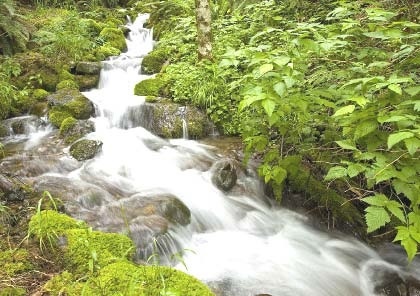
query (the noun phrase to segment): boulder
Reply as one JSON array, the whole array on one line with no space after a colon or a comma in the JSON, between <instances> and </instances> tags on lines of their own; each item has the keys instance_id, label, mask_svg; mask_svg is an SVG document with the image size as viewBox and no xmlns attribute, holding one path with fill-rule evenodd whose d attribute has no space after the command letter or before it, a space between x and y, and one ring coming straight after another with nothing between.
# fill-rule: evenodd
<instances>
[{"instance_id":1,"label":"boulder","mask_svg":"<svg viewBox=\"0 0 420 296\"><path fill-rule=\"evenodd\" d=\"M75 79L79 86L79 90L81 91L85 91L94 88L96 88L99 82L99 74L95 75L75 75Z\"/></svg>"},{"instance_id":2,"label":"boulder","mask_svg":"<svg viewBox=\"0 0 420 296\"><path fill-rule=\"evenodd\" d=\"M27 194L24 189L23 183L22 183L15 179L10 177L3 174L0 174L0 201L4 201L8 202L15 201L22 201L26 198Z\"/></svg>"},{"instance_id":3,"label":"boulder","mask_svg":"<svg viewBox=\"0 0 420 296\"><path fill-rule=\"evenodd\" d=\"M222 160L218 161L213 165L212 169L211 169L213 173L211 178L212 182L216 187L225 192L231 190L235 186L237 179L237 169L235 164L233 160L227 159Z\"/></svg>"},{"instance_id":4,"label":"boulder","mask_svg":"<svg viewBox=\"0 0 420 296\"><path fill-rule=\"evenodd\" d=\"M80 161L91 159L100 151L102 146L102 142L100 141L84 139L78 141L71 145L70 150L70 155L74 158Z\"/></svg>"},{"instance_id":5,"label":"boulder","mask_svg":"<svg viewBox=\"0 0 420 296\"><path fill-rule=\"evenodd\" d=\"M183 120L185 120L187 130L189 138L194 139L198 139L203 138L209 135L211 131L211 124L206 115L199 109L193 106L188 106L186 107L172 102L168 100L160 99L155 103L146 103L141 107L147 111L144 118L151 118L145 126L141 125L155 134L164 138L183 138Z\"/></svg>"},{"instance_id":6,"label":"boulder","mask_svg":"<svg viewBox=\"0 0 420 296\"><path fill-rule=\"evenodd\" d=\"M64 140L65 143L68 144L72 143L95 130L94 123L88 120L77 120L72 117L67 117L69 118L64 119L60 127L60 135Z\"/></svg>"},{"instance_id":7,"label":"boulder","mask_svg":"<svg viewBox=\"0 0 420 296\"><path fill-rule=\"evenodd\" d=\"M100 62L81 62L77 63L75 70L76 72L76 74L83 75L99 75L100 72L102 67Z\"/></svg>"}]
</instances>

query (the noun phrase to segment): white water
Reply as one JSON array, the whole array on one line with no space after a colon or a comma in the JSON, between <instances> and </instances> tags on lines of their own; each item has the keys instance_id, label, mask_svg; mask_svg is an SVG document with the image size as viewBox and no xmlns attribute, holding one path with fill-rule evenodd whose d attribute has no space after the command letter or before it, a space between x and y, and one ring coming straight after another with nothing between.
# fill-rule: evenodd
<instances>
[{"instance_id":1,"label":"white water","mask_svg":"<svg viewBox=\"0 0 420 296\"><path fill-rule=\"evenodd\" d=\"M290 211L270 206L264 196L260 183L251 175L242 174L238 180L240 189L228 195L216 188L211 181L211 164L220 159L214 148L186 139L163 140L127 119L127 109L141 106L145 99L133 95L134 84L150 76L140 75L140 58L153 48L151 31L142 28L147 15L141 15L135 22L128 25L131 31L128 40L128 52L105 63L98 88L84 93L97 107L97 117L93 119L97 130L87 137L103 141L102 152L93 159L85 162L79 168L69 156L60 159L60 163L66 164L38 177L38 185L46 180L56 180L61 191L66 182L71 184L70 188L78 188L72 196L69 192L68 210L75 216L86 220L98 229L114 231L128 231L138 246L138 256L145 260L154 251L153 246L156 242L163 260L174 252L184 251L183 263L173 263L176 267L197 277L215 288L218 295L246 296L267 293L274 296L295 295L331 296L344 295L375 295L374 288L378 269L397 272L403 278L408 276L408 272L381 259L377 253L365 245L353 239L338 238L313 229L305 224L305 217ZM144 217L136 215L136 206L145 196L152 197L163 193L170 193L180 199L191 211L191 223L186 226L170 224L167 234L156 235L155 229L159 227L148 219L155 216Z\"/></svg>"}]
</instances>

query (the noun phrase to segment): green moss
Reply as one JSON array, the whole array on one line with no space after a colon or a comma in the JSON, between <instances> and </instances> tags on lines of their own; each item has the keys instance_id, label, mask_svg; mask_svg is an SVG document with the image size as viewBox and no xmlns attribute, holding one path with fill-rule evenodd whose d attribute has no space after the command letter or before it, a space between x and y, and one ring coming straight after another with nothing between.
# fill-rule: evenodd
<instances>
[{"instance_id":1,"label":"green moss","mask_svg":"<svg viewBox=\"0 0 420 296\"><path fill-rule=\"evenodd\" d=\"M100 270L99 275L95 278L90 279L86 284L86 289L87 295L97 295L102 291L103 295L141 295L146 296L167 294L181 296L210 296L214 295L209 288L195 278L180 271L164 266L138 266L131 263L122 261L107 266Z\"/></svg>"},{"instance_id":2,"label":"green moss","mask_svg":"<svg viewBox=\"0 0 420 296\"><path fill-rule=\"evenodd\" d=\"M109 44L105 44L105 45L100 46L96 51L95 55L98 61L99 60L104 60L109 57L112 56L118 56L121 52L122 51L117 48L113 47L110 45Z\"/></svg>"},{"instance_id":3,"label":"green moss","mask_svg":"<svg viewBox=\"0 0 420 296\"><path fill-rule=\"evenodd\" d=\"M64 89L79 89L79 85L73 80L63 80L58 83L56 87L57 90Z\"/></svg>"},{"instance_id":4,"label":"green moss","mask_svg":"<svg viewBox=\"0 0 420 296\"><path fill-rule=\"evenodd\" d=\"M82 139L82 140L76 142L72 144L69 151L71 156L80 161L91 159L99 152L102 146L102 142L98 141L90 140L86 139Z\"/></svg>"},{"instance_id":5,"label":"green moss","mask_svg":"<svg viewBox=\"0 0 420 296\"><path fill-rule=\"evenodd\" d=\"M53 210L45 210L39 212L32 216L29 223L28 232L31 236L35 236L37 239L44 240L48 240L53 243L54 243L57 236L63 235L67 230L72 229L80 229L88 227L84 222L78 221L64 214L59 213Z\"/></svg>"},{"instance_id":6,"label":"green moss","mask_svg":"<svg viewBox=\"0 0 420 296\"><path fill-rule=\"evenodd\" d=\"M57 85L59 81L58 75L55 71L48 69L44 69L46 70L42 70L39 72L39 76L41 83L42 88L48 91L53 91L56 89L56 85Z\"/></svg>"},{"instance_id":7,"label":"green moss","mask_svg":"<svg viewBox=\"0 0 420 296\"><path fill-rule=\"evenodd\" d=\"M355 206L345 198L316 179L311 175L309 171L302 166L300 156L288 156L280 162L280 166L286 170L288 175L287 180L289 186L291 187L292 191L301 193L307 196L308 202L312 203L316 207L324 208L331 213L334 218L345 223L352 223L356 225L362 226L365 224L361 214Z\"/></svg>"},{"instance_id":8,"label":"green moss","mask_svg":"<svg viewBox=\"0 0 420 296\"><path fill-rule=\"evenodd\" d=\"M48 295L56 296L65 295L82 295L82 288L83 284L76 282L76 280L70 272L65 271L60 274L55 276L44 285L43 290L48 293Z\"/></svg>"},{"instance_id":9,"label":"green moss","mask_svg":"<svg viewBox=\"0 0 420 296\"><path fill-rule=\"evenodd\" d=\"M144 57L141 67L144 74L150 74L159 73L161 70L164 64L169 58L169 56L166 50L157 48Z\"/></svg>"},{"instance_id":10,"label":"green moss","mask_svg":"<svg viewBox=\"0 0 420 296\"><path fill-rule=\"evenodd\" d=\"M164 85L165 83L162 78L157 77L156 78L152 78L144 80L136 84L134 91L135 96L136 95L143 96L159 96L160 90Z\"/></svg>"},{"instance_id":11,"label":"green moss","mask_svg":"<svg viewBox=\"0 0 420 296\"><path fill-rule=\"evenodd\" d=\"M71 113L75 118L80 119L86 119L90 118L92 111L93 106L92 108L91 102L87 99L83 97L79 97L65 105L65 106Z\"/></svg>"},{"instance_id":12,"label":"green moss","mask_svg":"<svg viewBox=\"0 0 420 296\"><path fill-rule=\"evenodd\" d=\"M33 99L37 100L35 101L41 101L39 102L45 101L46 97L48 96L49 92L43 89L35 89L34 91L33 89L32 95Z\"/></svg>"},{"instance_id":13,"label":"green moss","mask_svg":"<svg viewBox=\"0 0 420 296\"><path fill-rule=\"evenodd\" d=\"M158 101L158 97L154 96L146 96L145 98L145 102L150 103L154 103Z\"/></svg>"},{"instance_id":14,"label":"green moss","mask_svg":"<svg viewBox=\"0 0 420 296\"><path fill-rule=\"evenodd\" d=\"M124 235L113 233L107 233L96 231L92 231L89 229L74 229L66 231L67 243L67 247L64 255L66 267L77 275L84 275L91 269L101 268L111 263L130 258L134 252L134 245L131 239ZM90 263L92 267L88 267Z\"/></svg>"},{"instance_id":15,"label":"green moss","mask_svg":"<svg viewBox=\"0 0 420 296\"><path fill-rule=\"evenodd\" d=\"M5 137L9 135L9 130L5 125L1 124L0 125L0 138L3 137Z\"/></svg>"},{"instance_id":16,"label":"green moss","mask_svg":"<svg viewBox=\"0 0 420 296\"><path fill-rule=\"evenodd\" d=\"M106 45L107 44L112 47L119 49L120 51L124 51L126 48L125 36L122 30L116 28L106 27L101 31L99 35L102 39L106 41Z\"/></svg>"},{"instance_id":17,"label":"green moss","mask_svg":"<svg viewBox=\"0 0 420 296\"><path fill-rule=\"evenodd\" d=\"M48 104L45 102L38 102L33 105L31 111L30 109L30 113L39 116L37 117L41 117L44 116L47 112L48 108Z\"/></svg>"},{"instance_id":18,"label":"green moss","mask_svg":"<svg viewBox=\"0 0 420 296\"><path fill-rule=\"evenodd\" d=\"M49 116L49 120L55 127L60 128L61 125L63 121L67 118L72 117L72 114L68 111L62 111L62 109L58 108L53 108L49 111L48 118Z\"/></svg>"},{"instance_id":19,"label":"green moss","mask_svg":"<svg viewBox=\"0 0 420 296\"><path fill-rule=\"evenodd\" d=\"M27 271L32 269L32 265L29 260L29 255L27 251L23 249L19 249L15 250L9 250L0 252L0 264L2 267L0 270L0 278L11 277L23 272Z\"/></svg>"},{"instance_id":20,"label":"green moss","mask_svg":"<svg viewBox=\"0 0 420 296\"><path fill-rule=\"evenodd\" d=\"M77 121L75 118L71 117L67 117L67 118L63 120L60 126L60 135L63 136L72 128L76 125Z\"/></svg>"},{"instance_id":21,"label":"green moss","mask_svg":"<svg viewBox=\"0 0 420 296\"><path fill-rule=\"evenodd\" d=\"M0 296L23 296L27 295L26 290L22 288L12 287L6 287L0 289Z\"/></svg>"},{"instance_id":22,"label":"green moss","mask_svg":"<svg viewBox=\"0 0 420 296\"><path fill-rule=\"evenodd\" d=\"M59 74L59 81L69 80L73 80L75 79L73 73L72 75L69 71L62 69Z\"/></svg>"}]
</instances>

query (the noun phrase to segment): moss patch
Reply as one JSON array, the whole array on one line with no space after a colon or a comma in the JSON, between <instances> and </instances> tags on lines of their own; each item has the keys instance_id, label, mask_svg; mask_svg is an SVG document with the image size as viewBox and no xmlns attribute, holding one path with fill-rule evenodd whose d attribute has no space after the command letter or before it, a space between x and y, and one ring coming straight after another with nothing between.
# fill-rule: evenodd
<instances>
[{"instance_id":1,"label":"moss patch","mask_svg":"<svg viewBox=\"0 0 420 296\"><path fill-rule=\"evenodd\" d=\"M46 97L48 96L49 92L43 89L35 89L34 91L33 89L32 95L33 99L37 100L35 101L41 101L39 102L45 101Z\"/></svg>"},{"instance_id":2,"label":"moss patch","mask_svg":"<svg viewBox=\"0 0 420 296\"><path fill-rule=\"evenodd\" d=\"M159 73L161 70L164 64L169 58L169 56L166 50L161 49L157 48L151 52L143 58L141 68L143 73L146 74L152 74Z\"/></svg>"},{"instance_id":3,"label":"moss patch","mask_svg":"<svg viewBox=\"0 0 420 296\"><path fill-rule=\"evenodd\" d=\"M0 289L0 296L23 296L27 295L26 290L22 288L11 287L8 287Z\"/></svg>"},{"instance_id":4,"label":"moss patch","mask_svg":"<svg viewBox=\"0 0 420 296\"><path fill-rule=\"evenodd\" d=\"M63 120L60 126L60 134L61 136L65 136L66 133L68 133L68 131L76 125L77 121L75 118L71 117L67 117L67 118Z\"/></svg>"},{"instance_id":5,"label":"moss patch","mask_svg":"<svg viewBox=\"0 0 420 296\"><path fill-rule=\"evenodd\" d=\"M100 32L99 36L105 40L107 45L118 49L123 52L126 48L125 36L122 30L115 28L106 27Z\"/></svg>"},{"instance_id":6,"label":"moss patch","mask_svg":"<svg viewBox=\"0 0 420 296\"><path fill-rule=\"evenodd\" d=\"M15 276L15 275L32 269L32 265L29 260L29 255L27 251L23 249L19 249L15 250L9 250L0 252L0 263L2 267L0 270L0 278L3 278Z\"/></svg>"},{"instance_id":7,"label":"moss patch","mask_svg":"<svg viewBox=\"0 0 420 296\"><path fill-rule=\"evenodd\" d=\"M52 109L52 111L51 109L48 115L49 119L49 120L55 127L60 128L61 125L63 121L67 118L68 118L72 117L71 113L67 112L69 111L64 111L56 110Z\"/></svg>"},{"instance_id":8,"label":"moss patch","mask_svg":"<svg viewBox=\"0 0 420 296\"><path fill-rule=\"evenodd\" d=\"M82 161L90 159L94 157L100 150L102 146L102 142L98 141L90 140L86 139L82 139L82 140L75 142L70 148L70 155L79 161Z\"/></svg>"},{"instance_id":9,"label":"moss patch","mask_svg":"<svg viewBox=\"0 0 420 296\"><path fill-rule=\"evenodd\" d=\"M64 89L79 89L79 85L73 80L63 80L58 83L56 87L57 90Z\"/></svg>"},{"instance_id":10,"label":"moss patch","mask_svg":"<svg viewBox=\"0 0 420 296\"><path fill-rule=\"evenodd\" d=\"M160 92L160 89L165 85L165 81L159 77L155 77L157 78L152 78L144 80L136 84L134 91L134 94L140 96L159 96Z\"/></svg>"}]
</instances>

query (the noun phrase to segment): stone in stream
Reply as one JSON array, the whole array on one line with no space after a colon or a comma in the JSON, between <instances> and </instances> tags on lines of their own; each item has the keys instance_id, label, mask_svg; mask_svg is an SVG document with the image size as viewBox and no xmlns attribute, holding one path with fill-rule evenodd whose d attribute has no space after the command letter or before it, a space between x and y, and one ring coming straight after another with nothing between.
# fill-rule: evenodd
<instances>
[{"instance_id":1,"label":"stone in stream","mask_svg":"<svg viewBox=\"0 0 420 296\"><path fill-rule=\"evenodd\" d=\"M225 192L231 190L235 186L237 179L236 165L233 160L229 159L222 159L214 164L211 170L213 172L211 180L216 187Z\"/></svg>"},{"instance_id":2,"label":"stone in stream","mask_svg":"<svg viewBox=\"0 0 420 296\"><path fill-rule=\"evenodd\" d=\"M60 137L62 137L63 138L65 143L68 144L72 143L95 130L94 124L92 121L86 120L77 120L72 117L67 117L62 123L60 127Z\"/></svg>"},{"instance_id":3,"label":"stone in stream","mask_svg":"<svg viewBox=\"0 0 420 296\"><path fill-rule=\"evenodd\" d=\"M84 139L76 142L71 145L70 150L70 155L74 158L80 161L91 159L98 153L100 152L103 143L100 141Z\"/></svg>"},{"instance_id":4,"label":"stone in stream","mask_svg":"<svg viewBox=\"0 0 420 296\"><path fill-rule=\"evenodd\" d=\"M75 68L75 70L76 74L87 75L95 75L95 74L99 75L100 71L101 71L102 67L100 62L87 62L81 61L83 62L78 62Z\"/></svg>"}]
</instances>

